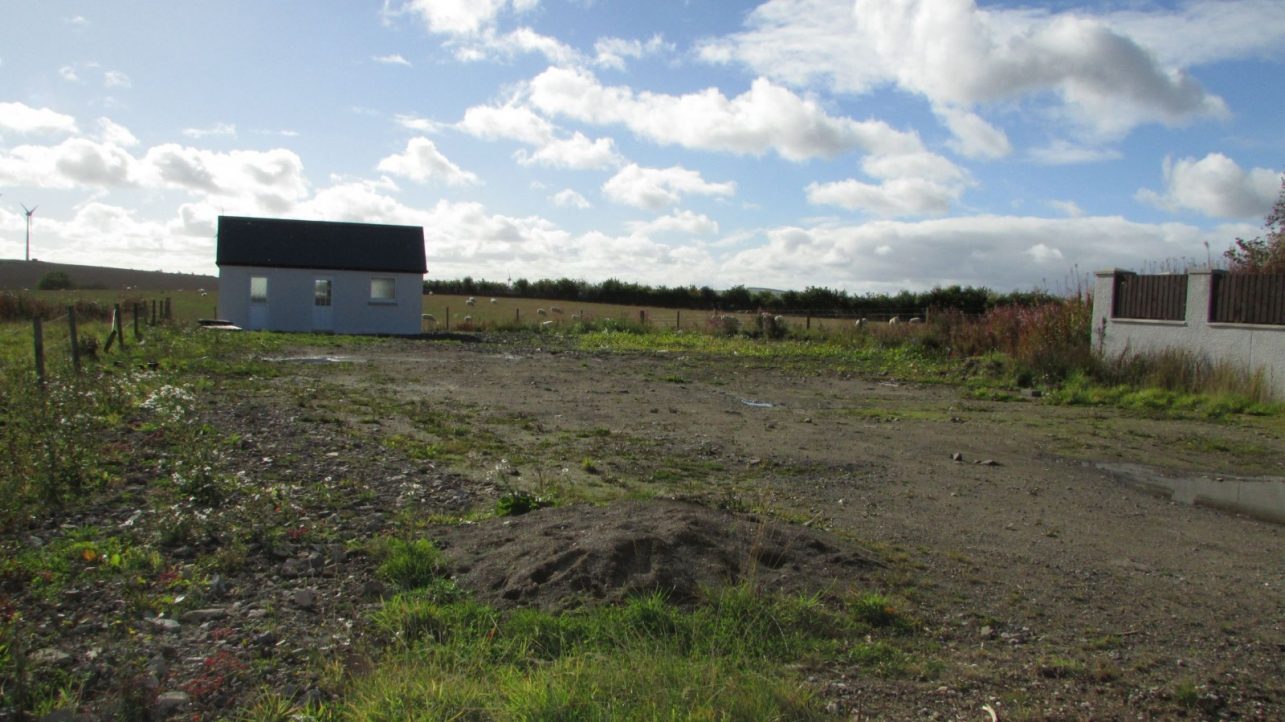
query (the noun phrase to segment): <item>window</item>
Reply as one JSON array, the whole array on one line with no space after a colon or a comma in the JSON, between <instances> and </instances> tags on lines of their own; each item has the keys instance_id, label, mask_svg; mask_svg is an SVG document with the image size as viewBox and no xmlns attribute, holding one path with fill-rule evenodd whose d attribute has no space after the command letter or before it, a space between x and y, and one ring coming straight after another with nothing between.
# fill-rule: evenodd
<instances>
[{"instance_id":1,"label":"window","mask_svg":"<svg viewBox=\"0 0 1285 722\"><path fill-rule=\"evenodd\" d=\"M318 307L327 307L331 306L331 279L316 279L314 283L314 305Z\"/></svg>"},{"instance_id":2,"label":"window","mask_svg":"<svg viewBox=\"0 0 1285 722\"><path fill-rule=\"evenodd\" d=\"M396 300L396 288L395 279L391 278L371 278L371 292L370 301L376 303L394 303Z\"/></svg>"},{"instance_id":3,"label":"window","mask_svg":"<svg viewBox=\"0 0 1285 722\"><path fill-rule=\"evenodd\" d=\"M257 276L250 277L250 299L252 303L267 303L268 299L268 281L267 277Z\"/></svg>"}]
</instances>

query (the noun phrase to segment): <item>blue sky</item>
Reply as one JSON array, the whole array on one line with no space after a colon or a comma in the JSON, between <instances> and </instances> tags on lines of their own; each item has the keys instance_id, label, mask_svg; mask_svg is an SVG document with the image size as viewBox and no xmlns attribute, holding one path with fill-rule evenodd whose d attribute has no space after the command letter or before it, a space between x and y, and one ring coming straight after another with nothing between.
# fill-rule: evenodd
<instances>
[{"instance_id":1,"label":"blue sky","mask_svg":"<svg viewBox=\"0 0 1285 722\"><path fill-rule=\"evenodd\" d=\"M978 3L971 0L818 0L613 2L606 0L404 0L333 2L102 3L45 1L9 8L0 35L0 258L23 258L26 224L20 204L36 205L31 254L41 260L213 273L215 219L221 213L424 225L431 277L620 279L653 284L839 288L860 294L958 283L1002 290L1069 287L1078 274L1109 267L1144 269L1206 263L1239 236L1254 235L1280 191L1285 164L1285 3L1275 0Z\"/></svg>"}]
</instances>

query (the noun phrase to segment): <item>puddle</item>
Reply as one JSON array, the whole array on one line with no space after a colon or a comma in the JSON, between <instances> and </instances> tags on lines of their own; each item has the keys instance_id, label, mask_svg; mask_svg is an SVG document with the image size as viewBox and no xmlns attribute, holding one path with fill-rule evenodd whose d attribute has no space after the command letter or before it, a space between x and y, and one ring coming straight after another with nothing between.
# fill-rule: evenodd
<instances>
[{"instance_id":1,"label":"puddle","mask_svg":"<svg viewBox=\"0 0 1285 722\"><path fill-rule=\"evenodd\" d=\"M1096 466L1126 485L1181 503L1204 506L1240 513L1262 520L1285 525L1285 477L1239 477L1228 475L1169 476L1144 465L1116 463L1101 463Z\"/></svg>"},{"instance_id":2,"label":"puddle","mask_svg":"<svg viewBox=\"0 0 1285 722\"><path fill-rule=\"evenodd\" d=\"M323 364L350 363L357 363L364 362L364 359L342 356L297 356L293 357L264 357L262 361L273 363L294 363L318 365Z\"/></svg>"}]
</instances>

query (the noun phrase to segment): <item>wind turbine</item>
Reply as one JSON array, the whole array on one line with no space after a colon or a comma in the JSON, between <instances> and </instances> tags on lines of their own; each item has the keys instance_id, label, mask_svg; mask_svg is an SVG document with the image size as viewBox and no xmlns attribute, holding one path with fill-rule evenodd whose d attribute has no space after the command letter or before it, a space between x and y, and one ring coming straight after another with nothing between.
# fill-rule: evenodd
<instances>
[{"instance_id":1,"label":"wind turbine","mask_svg":"<svg viewBox=\"0 0 1285 722\"><path fill-rule=\"evenodd\" d=\"M26 260L30 262L30 233L32 217L38 206L34 206L29 209L23 204L20 203L26 215Z\"/></svg>"}]
</instances>

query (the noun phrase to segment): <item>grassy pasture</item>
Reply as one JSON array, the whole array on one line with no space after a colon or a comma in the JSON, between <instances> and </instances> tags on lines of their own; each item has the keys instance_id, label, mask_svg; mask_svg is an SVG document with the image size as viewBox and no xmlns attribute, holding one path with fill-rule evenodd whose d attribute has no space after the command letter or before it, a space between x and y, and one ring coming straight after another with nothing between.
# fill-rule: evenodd
<instances>
[{"instance_id":1,"label":"grassy pasture","mask_svg":"<svg viewBox=\"0 0 1285 722\"><path fill-rule=\"evenodd\" d=\"M453 331L488 330L538 326L547 321L554 327L571 326L578 322L597 323L610 320L631 324L641 323L656 329L692 331L716 330L719 324L717 317L725 315L736 318L742 328L753 328L755 313L729 313L698 309L683 309L527 298L495 297L495 303L491 303L491 297L477 296L473 306L467 305L468 296L433 294L424 296L423 313L434 317L425 321L424 330L449 330ZM849 319L798 316L782 315L792 329L849 330L855 328ZM539 309L546 311L540 316Z\"/></svg>"},{"instance_id":2,"label":"grassy pasture","mask_svg":"<svg viewBox=\"0 0 1285 722\"><path fill-rule=\"evenodd\" d=\"M80 301L96 304L109 310L113 304L120 303L125 311L127 321L133 321L127 308L133 302L161 302L166 298L171 298L173 319L181 323L194 322L199 318L216 318L218 292L209 292L203 296L196 290L171 291L140 289L127 290L113 289L73 289L69 290L44 291L38 290L24 291L23 294L41 303L57 307L64 307Z\"/></svg>"}]
</instances>

